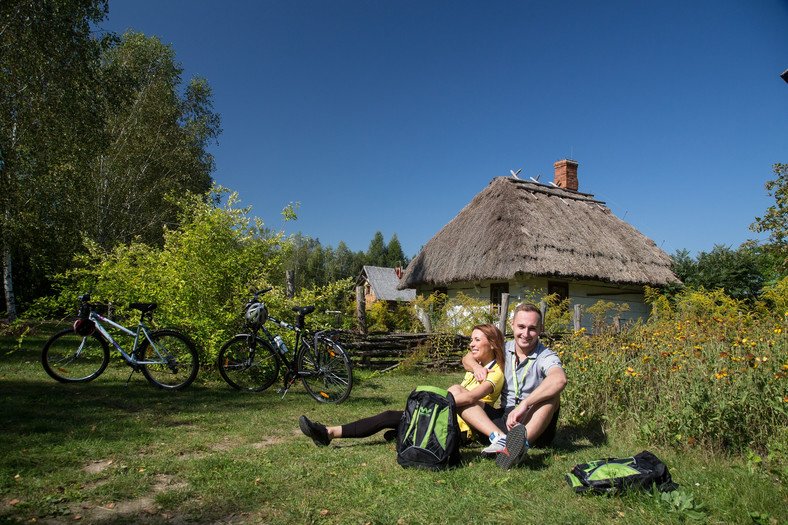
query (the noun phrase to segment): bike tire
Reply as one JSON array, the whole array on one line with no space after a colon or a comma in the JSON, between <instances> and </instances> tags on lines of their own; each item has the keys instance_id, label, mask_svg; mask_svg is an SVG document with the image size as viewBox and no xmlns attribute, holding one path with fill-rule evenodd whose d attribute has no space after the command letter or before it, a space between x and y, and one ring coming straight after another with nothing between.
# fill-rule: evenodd
<instances>
[{"instance_id":1,"label":"bike tire","mask_svg":"<svg viewBox=\"0 0 788 525\"><path fill-rule=\"evenodd\" d=\"M318 337L313 348L304 342L301 346L297 359L298 373L307 392L316 400L320 402L338 404L347 399L352 389L353 383L352 363L347 353L339 344L325 337Z\"/></svg>"},{"instance_id":2,"label":"bike tire","mask_svg":"<svg viewBox=\"0 0 788 525\"><path fill-rule=\"evenodd\" d=\"M53 335L44 345L41 356L41 362L48 375L58 381L65 383L78 383L91 381L103 373L109 362L109 348L105 339L96 333L84 337L75 333L73 329L65 329Z\"/></svg>"},{"instance_id":3,"label":"bike tire","mask_svg":"<svg viewBox=\"0 0 788 525\"><path fill-rule=\"evenodd\" d=\"M153 385L163 389L178 390L186 387L192 383L196 377L199 369L199 360L197 351L192 341L185 335L175 330L169 329L162 329L151 333L150 337L158 347L167 353L160 356L164 360L160 363L139 365L141 371L147 380ZM160 358L159 354L146 338L137 350L136 359L141 360L151 360Z\"/></svg>"},{"instance_id":4,"label":"bike tire","mask_svg":"<svg viewBox=\"0 0 788 525\"><path fill-rule=\"evenodd\" d=\"M232 387L242 391L259 392L268 388L279 378L280 360L278 355L264 339L249 334L239 334L232 338L223 345L218 354L217 367L222 378ZM250 342L254 337L255 345L254 354L250 346Z\"/></svg>"}]
</instances>

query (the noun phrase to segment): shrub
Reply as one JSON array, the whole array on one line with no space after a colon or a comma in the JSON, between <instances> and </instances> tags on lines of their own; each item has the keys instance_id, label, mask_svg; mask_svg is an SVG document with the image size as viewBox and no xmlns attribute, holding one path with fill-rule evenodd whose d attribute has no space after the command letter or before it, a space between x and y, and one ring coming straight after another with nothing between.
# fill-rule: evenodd
<instances>
[{"instance_id":1,"label":"shrub","mask_svg":"<svg viewBox=\"0 0 788 525\"><path fill-rule=\"evenodd\" d=\"M450 299L445 294L439 293L433 294L427 297L419 296L413 301L414 318L421 319L428 318L431 326L431 332L443 332L453 334L469 335L472 327L478 324L495 323L498 317L492 313L487 302L473 298L458 291L456 296Z\"/></svg>"},{"instance_id":2,"label":"shrub","mask_svg":"<svg viewBox=\"0 0 788 525\"><path fill-rule=\"evenodd\" d=\"M408 332L414 329L418 330L419 326L416 321L411 305L400 302L392 305L384 301L377 301L370 306L366 311L367 329L371 332L377 331L390 332Z\"/></svg>"},{"instance_id":3,"label":"shrub","mask_svg":"<svg viewBox=\"0 0 788 525\"><path fill-rule=\"evenodd\" d=\"M136 242L118 246L110 252L103 251L94 243L86 242L87 254L77 257L73 269L55 279L60 295L38 303L41 314L59 310L67 315L76 311L78 295L90 291L97 302L112 303L115 313L122 317L131 314L127 304L134 302L157 302L159 306L155 313L156 324L180 327L193 338L198 345L202 362L212 362L220 345L234 333L241 323L241 308L252 292L271 284L272 274L281 275L282 260L290 248L291 240L280 232L274 233L263 229L262 222L248 218L249 209L236 208L237 196L218 187L208 199L188 194L178 200L181 228L164 231L164 245L160 248ZM266 295L265 299L273 311L289 310L281 290ZM305 293L295 301L316 301L321 292L314 290ZM213 205L223 193L227 195L225 206ZM316 314L315 321L327 324L328 316ZM336 294L328 293L326 304L335 299Z\"/></svg>"}]
</instances>

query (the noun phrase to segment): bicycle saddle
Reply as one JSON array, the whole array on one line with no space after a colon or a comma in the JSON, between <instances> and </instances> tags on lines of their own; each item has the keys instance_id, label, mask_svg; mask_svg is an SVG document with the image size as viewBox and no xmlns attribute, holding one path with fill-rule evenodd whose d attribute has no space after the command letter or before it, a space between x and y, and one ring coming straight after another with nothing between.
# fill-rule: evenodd
<instances>
[{"instance_id":1,"label":"bicycle saddle","mask_svg":"<svg viewBox=\"0 0 788 525\"><path fill-rule=\"evenodd\" d=\"M292 310L297 313L301 316L304 316L314 311L315 310L315 306L304 306L302 307L293 307Z\"/></svg>"},{"instance_id":2,"label":"bicycle saddle","mask_svg":"<svg viewBox=\"0 0 788 525\"><path fill-rule=\"evenodd\" d=\"M129 304L129 308L140 310L143 314L155 310L157 306L157 303L133 303Z\"/></svg>"}]
</instances>

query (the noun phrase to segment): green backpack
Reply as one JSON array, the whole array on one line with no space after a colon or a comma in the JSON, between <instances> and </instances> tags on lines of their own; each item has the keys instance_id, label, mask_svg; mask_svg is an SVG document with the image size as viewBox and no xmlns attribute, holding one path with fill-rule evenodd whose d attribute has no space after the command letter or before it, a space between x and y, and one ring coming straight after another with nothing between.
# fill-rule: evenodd
<instances>
[{"instance_id":1,"label":"green backpack","mask_svg":"<svg viewBox=\"0 0 788 525\"><path fill-rule=\"evenodd\" d=\"M460 463L461 457L459 452L460 432L456 414L456 407L452 394L446 390L430 386L419 386L410 394L398 427L397 442L397 462L404 467L416 467L434 470L441 470L454 467Z\"/></svg>"},{"instance_id":2,"label":"green backpack","mask_svg":"<svg viewBox=\"0 0 788 525\"><path fill-rule=\"evenodd\" d=\"M595 493L614 493L632 488L649 489L655 484L660 491L667 492L677 489L678 485L673 483L666 465L653 454L646 450L634 456L626 458L607 458L576 465L566 477L568 484L578 493L590 492Z\"/></svg>"}]
</instances>

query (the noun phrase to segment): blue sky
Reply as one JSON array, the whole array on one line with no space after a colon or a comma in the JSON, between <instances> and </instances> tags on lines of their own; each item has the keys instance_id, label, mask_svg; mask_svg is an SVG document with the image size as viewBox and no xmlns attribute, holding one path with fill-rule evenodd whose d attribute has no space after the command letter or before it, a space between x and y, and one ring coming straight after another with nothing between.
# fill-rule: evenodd
<instances>
[{"instance_id":1,"label":"blue sky","mask_svg":"<svg viewBox=\"0 0 788 525\"><path fill-rule=\"evenodd\" d=\"M349 0L226 1L204 0L110 0L110 14L101 27L118 33L132 28L172 45L186 78L204 76L213 89L215 110L221 114L223 132L212 151L217 163L214 181L239 193L242 203L271 228L303 233L333 247L343 240L352 251L365 251L377 229L389 240L395 232L409 258L494 178L521 168L521 177L541 175L540 182L553 180L553 163L567 157L578 162L579 191L591 193L671 255L677 250L710 251L716 243L735 247L754 236L748 226L774 201L763 189L775 162L788 163L788 85L779 77L788 65L788 0L537 1ZM290 202L300 202L297 221L283 225L281 211Z\"/></svg>"}]
</instances>

